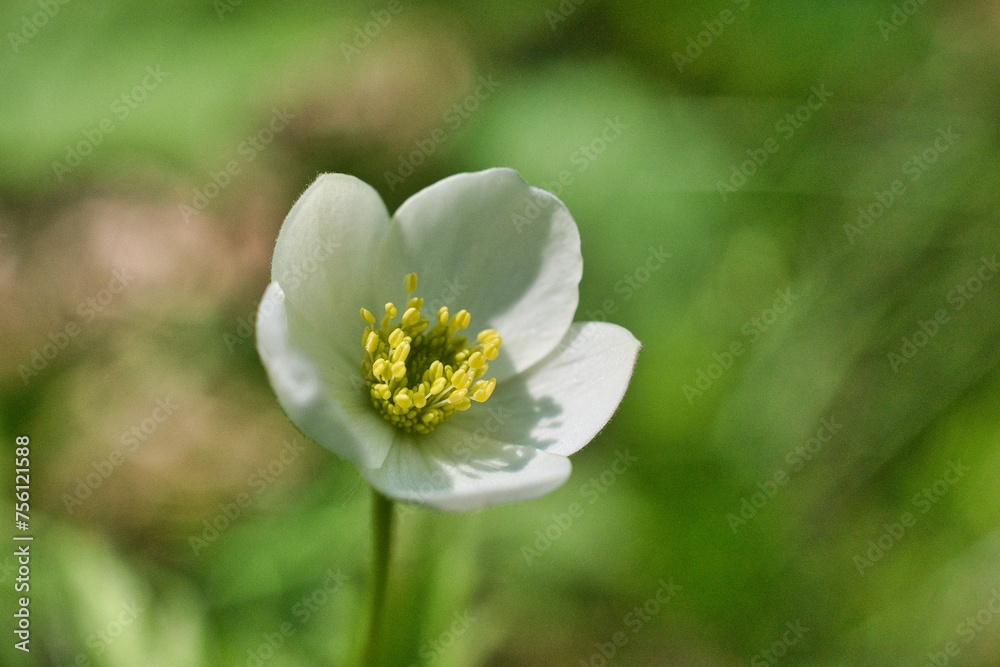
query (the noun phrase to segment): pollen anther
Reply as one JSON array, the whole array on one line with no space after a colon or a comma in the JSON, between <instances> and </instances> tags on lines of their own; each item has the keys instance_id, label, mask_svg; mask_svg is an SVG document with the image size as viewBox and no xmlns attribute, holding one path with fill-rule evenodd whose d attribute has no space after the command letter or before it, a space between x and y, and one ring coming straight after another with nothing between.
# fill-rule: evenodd
<instances>
[{"instance_id":1,"label":"pollen anther","mask_svg":"<svg viewBox=\"0 0 1000 667\"><path fill-rule=\"evenodd\" d=\"M379 328L373 328L377 319L367 308L360 308L360 314L366 325L361 343L367 353L361 362L361 373L369 388L370 399L383 418L406 432L428 433L455 414L471 408L471 401L484 402L490 397L496 384L495 379L481 379L488 370L488 362L497 358L502 340L493 328L478 333L475 344L457 333L470 325L473 316L464 308L451 316L447 307L440 307L431 320L422 316L423 298L409 296L398 323L393 323L400 311L393 302L386 303ZM404 277L404 288L411 296L417 288L417 274L411 273Z\"/></svg>"}]
</instances>

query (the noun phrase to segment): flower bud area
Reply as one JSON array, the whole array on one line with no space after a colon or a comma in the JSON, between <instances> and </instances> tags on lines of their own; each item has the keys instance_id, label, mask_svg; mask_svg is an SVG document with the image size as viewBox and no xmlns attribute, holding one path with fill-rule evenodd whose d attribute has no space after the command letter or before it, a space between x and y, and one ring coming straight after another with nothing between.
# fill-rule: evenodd
<instances>
[{"instance_id":1,"label":"flower bud area","mask_svg":"<svg viewBox=\"0 0 1000 667\"><path fill-rule=\"evenodd\" d=\"M392 303L385 304L385 312L377 329L375 315L365 307L360 310L366 325L361 339L365 353L361 365L362 376L368 385L372 402L383 418L406 432L428 433L456 413L470 408L472 400L485 403L496 386L496 379L481 380L488 370L488 362L496 358L502 343L501 336L493 329L481 330L474 345L458 332L469 326L472 316L464 309L450 316L447 307L438 309L433 323L421 314L423 299L412 296L417 286L417 274L411 273L404 278L404 287L410 296L397 323L398 308Z\"/></svg>"}]
</instances>

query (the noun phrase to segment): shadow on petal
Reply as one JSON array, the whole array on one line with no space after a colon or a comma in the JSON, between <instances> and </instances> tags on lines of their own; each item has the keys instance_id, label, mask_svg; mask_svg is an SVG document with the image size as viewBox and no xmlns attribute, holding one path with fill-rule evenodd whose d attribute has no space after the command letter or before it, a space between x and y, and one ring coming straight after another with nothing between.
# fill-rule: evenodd
<instances>
[{"instance_id":1,"label":"shadow on petal","mask_svg":"<svg viewBox=\"0 0 1000 667\"><path fill-rule=\"evenodd\" d=\"M567 458L522 445L500 442L488 436L478 438L444 426L428 436L418 438L410 436L399 438L380 469L362 469L362 474L381 492L397 499L447 510L463 511L494 504L535 498L559 487L569 476L571 465Z\"/></svg>"}]
</instances>

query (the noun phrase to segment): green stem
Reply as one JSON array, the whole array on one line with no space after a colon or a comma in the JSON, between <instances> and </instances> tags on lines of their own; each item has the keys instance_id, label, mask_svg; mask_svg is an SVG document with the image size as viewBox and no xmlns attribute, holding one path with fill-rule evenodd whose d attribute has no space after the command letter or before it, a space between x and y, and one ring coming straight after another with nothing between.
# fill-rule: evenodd
<instances>
[{"instance_id":1,"label":"green stem","mask_svg":"<svg viewBox=\"0 0 1000 667\"><path fill-rule=\"evenodd\" d=\"M373 488L372 516L373 542L371 582L371 602L368 631L362 667L376 667L377 663L379 636L387 586L393 526L393 501Z\"/></svg>"}]
</instances>

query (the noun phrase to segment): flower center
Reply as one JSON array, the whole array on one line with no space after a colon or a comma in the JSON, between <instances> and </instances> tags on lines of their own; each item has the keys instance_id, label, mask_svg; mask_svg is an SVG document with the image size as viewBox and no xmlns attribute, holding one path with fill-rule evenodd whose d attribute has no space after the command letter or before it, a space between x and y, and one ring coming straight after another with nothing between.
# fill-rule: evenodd
<instances>
[{"instance_id":1,"label":"flower center","mask_svg":"<svg viewBox=\"0 0 1000 667\"><path fill-rule=\"evenodd\" d=\"M410 296L398 324L393 322L398 312L394 303L387 303L379 328L373 328L377 320L370 310L362 307L360 314L367 324L362 337L362 345L365 350L360 373L369 387L372 402L383 418L406 432L428 433L457 412L469 409L472 400L484 403L494 391L496 379L479 380L488 370L488 362L496 358L502 343L501 336L493 329L482 330L477 337L477 343L470 346L467 339L457 333L471 323L471 314L464 309L451 316L446 306L438 309L434 324L420 314L424 299ZM416 289L418 276L411 272L404 279L404 287L411 296Z\"/></svg>"}]
</instances>

